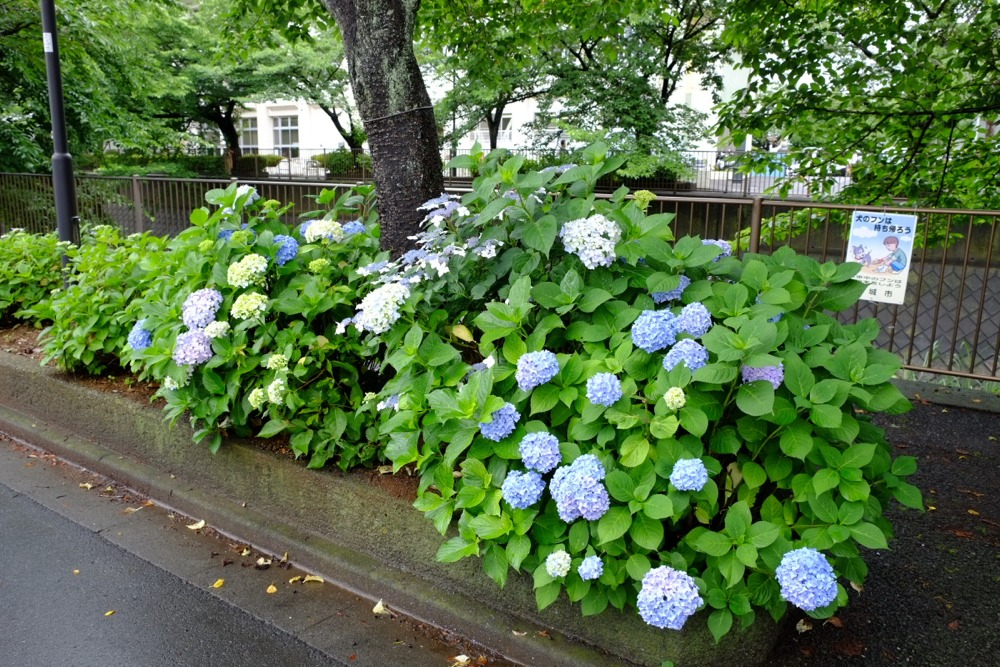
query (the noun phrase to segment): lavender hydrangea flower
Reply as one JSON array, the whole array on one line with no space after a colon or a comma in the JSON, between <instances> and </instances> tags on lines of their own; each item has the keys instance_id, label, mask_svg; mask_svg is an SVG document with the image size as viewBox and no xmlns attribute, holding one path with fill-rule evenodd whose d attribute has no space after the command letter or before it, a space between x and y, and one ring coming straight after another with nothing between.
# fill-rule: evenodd
<instances>
[{"instance_id":1,"label":"lavender hydrangea flower","mask_svg":"<svg viewBox=\"0 0 1000 667\"><path fill-rule=\"evenodd\" d=\"M655 303L660 304L680 299L683 293L691 283L691 279L684 275L680 275L680 283L678 287L672 290L665 292L656 292L651 295Z\"/></svg>"},{"instance_id":2,"label":"lavender hydrangea flower","mask_svg":"<svg viewBox=\"0 0 1000 667\"><path fill-rule=\"evenodd\" d=\"M226 229L218 232L217 238L222 239L227 242L230 241L237 230L230 229ZM248 229L248 223L242 223L240 231L248 231L253 239L257 236L253 231Z\"/></svg>"},{"instance_id":3,"label":"lavender hydrangea flower","mask_svg":"<svg viewBox=\"0 0 1000 667\"><path fill-rule=\"evenodd\" d=\"M557 469L550 483L551 496L556 500L558 513L561 519L568 523L580 517L593 521L600 519L610 507L610 498L602 482L605 476L604 468L595 455L585 455L578 458L570 466L563 466Z\"/></svg>"},{"instance_id":4,"label":"lavender hydrangea flower","mask_svg":"<svg viewBox=\"0 0 1000 667\"><path fill-rule=\"evenodd\" d=\"M483 436L492 441L499 442L508 436L514 431L521 416L516 409L514 405L508 402L502 407L492 413L492 421L487 423L480 422L479 426Z\"/></svg>"},{"instance_id":5,"label":"lavender hydrangea flower","mask_svg":"<svg viewBox=\"0 0 1000 667\"><path fill-rule=\"evenodd\" d=\"M566 222L561 229L560 234L566 251L577 255L585 266L589 269L593 269L599 266L611 266L615 259L615 247L621 238L621 231L617 224L602 215L595 215L588 218Z\"/></svg>"},{"instance_id":6,"label":"lavender hydrangea flower","mask_svg":"<svg viewBox=\"0 0 1000 667\"><path fill-rule=\"evenodd\" d=\"M138 352L146 349L152 345L152 332L144 328L146 323L146 319L140 319L134 325L127 338L127 344L133 350Z\"/></svg>"},{"instance_id":7,"label":"lavender hydrangea flower","mask_svg":"<svg viewBox=\"0 0 1000 667\"><path fill-rule=\"evenodd\" d=\"M709 310L701 303L696 302L686 305L676 319L675 324L678 333L686 333L694 337L700 337L707 333L712 325L712 319Z\"/></svg>"},{"instance_id":8,"label":"lavender hydrangea flower","mask_svg":"<svg viewBox=\"0 0 1000 667\"><path fill-rule=\"evenodd\" d=\"M299 249L298 242L290 236L281 234L274 237L274 241L278 246L275 257L275 261L278 266L283 266L297 256Z\"/></svg>"},{"instance_id":9,"label":"lavender hydrangea flower","mask_svg":"<svg viewBox=\"0 0 1000 667\"><path fill-rule=\"evenodd\" d=\"M682 339L675 344L666 354L663 362L663 367L669 371L679 364L683 363L692 372L706 365L708 361L708 352L706 348L696 341L692 339Z\"/></svg>"},{"instance_id":10,"label":"lavender hydrangea flower","mask_svg":"<svg viewBox=\"0 0 1000 667\"><path fill-rule=\"evenodd\" d=\"M532 352L524 354L518 359L516 377L519 388L524 391L530 391L536 387L546 383L556 376L560 370L556 355L550 351L543 350L538 352Z\"/></svg>"},{"instance_id":11,"label":"lavender hydrangea flower","mask_svg":"<svg viewBox=\"0 0 1000 667\"><path fill-rule=\"evenodd\" d=\"M587 397L592 404L606 406L610 406L617 402L623 395L621 382L618 377L611 373L600 373L590 378L589 378L586 384L587 390Z\"/></svg>"},{"instance_id":12,"label":"lavender hydrangea flower","mask_svg":"<svg viewBox=\"0 0 1000 667\"><path fill-rule=\"evenodd\" d=\"M702 241L703 245L714 245L718 247L722 250L722 253L716 257L713 261L718 262L723 257L727 257L732 255L732 245L726 241L716 239L714 240L707 239Z\"/></svg>"},{"instance_id":13,"label":"lavender hydrangea flower","mask_svg":"<svg viewBox=\"0 0 1000 667\"><path fill-rule=\"evenodd\" d=\"M215 320L215 316L223 300L221 293L215 289L205 288L194 292L188 296L182 307L182 320L189 329L202 329Z\"/></svg>"},{"instance_id":14,"label":"lavender hydrangea flower","mask_svg":"<svg viewBox=\"0 0 1000 667\"><path fill-rule=\"evenodd\" d=\"M550 472L562 461L558 438L546 432L535 432L525 435L519 446L519 450L522 460L527 467L542 473Z\"/></svg>"},{"instance_id":15,"label":"lavender hydrangea flower","mask_svg":"<svg viewBox=\"0 0 1000 667\"><path fill-rule=\"evenodd\" d=\"M779 388L784 378L783 364L780 363L776 366L768 366L757 368L746 366L742 366L741 371L742 379L744 383L748 383L759 380L765 380L769 382L776 391Z\"/></svg>"},{"instance_id":16,"label":"lavender hydrangea flower","mask_svg":"<svg viewBox=\"0 0 1000 667\"><path fill-rule=\"evenodd\" d=\"M343 225L343 231L346 237L361 233L365 233L366 229L364 224L359 220L354 220Z\"/></svg>"},{"instance_id":17,"label":"lavender hydrangea flower","mask_svg":"<svg viewBox=\"0 0 1000 667\"><path fill-rule=\"evenodd\" d=\"M651 570L644 575L641 588L637 600L637 607L642 618L648 624L661 629L665 628L680 630L688 618L695 613L703 603L697 585L692 577L686 573L667 566L661 566Z\"/></svg>"},{"instance_id":18,"label":"lavender hydrangea flower","mask_svg":"<svg viewBox=\"0 0 1000 667\"><path fill-rule=\"evenodd\" d=\"M803 610L810 611L829 605L836 599L838 592L836 576L831 566L824 555L815 549L804 547L787 552L782 558L780 565L776 568L776 577L780 585L782 598Z\"/></svg>"},{"instance_id":19,"label":"lavender hydrangea flower","mask_svg":"<svg viewBox=\"0 0 1000 667\"><path fill-rule=\"evenodd\" d=\"M501 488L503 497L511 507L518 509L525 509L536 503L541 497L545 487L545 483L539 473L534 471L521 472L516 470L509 472Z\"/></svg>"},{"instance_id":20,"label":"lavender hydrangea flower","mask_svg":"<svg viewBox=\"0 0 1000 667\"><path fill-rule=\"evenodd\" d=\"M206 362L212 358L213 354L210 338L200 328L182 333L177 337L173 354L173 360L179 365L196 365Z\"/></svg>"},{"instance_id":21,"label":"lavender hydrangea flower","mask_svg":"<svg viewBox=\"0 0 1000 667\"><path fill-rule=\"evenodd\" d=\"M708 480L708 473L703 463L700 459L679 459L675 464L670 474L669 479L670 483L677 489L681 491L689 491L698 492L704 487Z\"/></svg>"},{"instance_id":22,"label":"lavender hydrangea flower","mask_svg":"<svg viewBox=\"0 0 1000 667\"><path fill-rule=\"evenodd\" d=\"M599 556L589 556L583 560L578 569L578 574L583 581L599 579L603 573L603 562Z\"/></svg>"},{"instance_id":23,"label":"lavender hydrangea flower","mask_svg":"<svg viewBox=\"0 0 1000 667\"><path fill-rule=\"evenodd\" d=\"M562 550L551 553L546 560L546 571L551 577L558 578L565 577L569 572L571 565L571 556L565 551Z\"/></svg>"},{"instance_id":24,"label":"lavender hydrangea flower","mask_svg":"<svg viewBox=\"0 0 1000 667\"><path fill-rule=\"evenodd\" d=\"M652 353L663 349L673 344L676 340L675 317L669 310L646 310L633 323L631 332L633 343L648 353Z\"/></svg>"}]
</instances>

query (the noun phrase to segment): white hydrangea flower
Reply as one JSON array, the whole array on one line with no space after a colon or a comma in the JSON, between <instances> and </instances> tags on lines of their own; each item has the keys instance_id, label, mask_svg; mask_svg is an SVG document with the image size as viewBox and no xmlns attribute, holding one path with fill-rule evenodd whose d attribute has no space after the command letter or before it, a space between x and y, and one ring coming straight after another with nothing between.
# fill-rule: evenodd
<instances>
[{"instance_id":1,"label":"white hydrangea flower","mask_svg":"<svg viewBox=\"0 0 1000 667\"><path fill-rule=\"evenodd\" d=\"M664 401L667 407L672 410L679 410L685 406L686 402L686 397L682 389L678 387L670 387L664 395Z\"/></svg>"},{"instance_id":2,"label":"white hydrangea flower","mask_svg":"<svg viewBox=\"0 0 1000 667\"><path fill-rule=\"evenodd\" d=\"M205 333L209 338L218 338L224 336L229 332L231 327L227 321L215 321L206 326Z\"/></svg>"},{"instance_id":3,"label":"white hydrangea flower","mask_svg":"<svg viewBox=\"0 0 1000 667\"><path fill-rule=\"evenodd\" d=\"M262 315L266 308L268 300L267 296L254 292L239 295L231 308L231 315L236 318L242 320L247 320Z\"/></svg>"},{"instance_id":4,"label":"white hydrangea flower","mask_svg":"<svg viewBox=\"0 0 1000 667\"><path fill-rule=\"evenodd\" d=\"M565 551L555 551L548 556L546 560L546 571L552 577L557 578L564 577L569 573L572 560L570 554Z\"/></svg>"},{"instance_id":5,"label":"white hydrangea flower","mask_svg":"<svg viewBox=\"0 0 1000 667\"><path fill-rule=\"evenodd\" d=\"M323 219L312 222L306 230L304 235L307 242L313 243L319 240L331 241L336 243L344 240L345 234L341 225L337 221Z\"/></svg>"},{"instance_id":6,"label":"white hydrangea flower","mask_svg":"<svg viewBox=\"0 0 1000 667\"><path fill-rule=\"evenodd\" d=\"M396 320L400 317L399 308L410 296L410 290L405 286L398 283L389 283L378 288L366 295L357 308L359 312L354 319L354 324L360 332L367 330L377 334L386 332Z\"/></svg>"},{"instance_id":7,"label":"white hydrangea flower","mask_svg":"<svg viewBox=\"0 0 1000 667\"><path fill-rule=\"evenodd\" d=\"M260 410L264 403L266 398L265 391L259 387L251 391L248 397L248 401L254 410Z\"/></svg>"},{"instance_id":8,"label":"white hydrangea flower","mask_svg":"<svg viewBox=\"0 0 1000 667\"><path fill-rule=\"evenodd\" d=\"M266 368L272 370L283 370L288 368L288 357L282 354L272 354L268 359L266 363Z\"/></svg>"},{"instance_id":9,"label":"white hydrangea flower","mask_svg":"<svg viewBox=\"0 0 1000 667\"><path fill-rule=\"evenodd\" d=\"M283 401L284 396L287 389L287 384L283 378L276 378L267 386L267 398L270 403L279 404Z\"/></svg>"},{"instance_id":10,"label":"white hydrangea flower","mask_svg":"<svg viewBox=\"0 0 1000 667\"><path fill-rule=\"evenodd\" d=\"M598 214L587 218L566 222L560 232L566 251L577 255L588 269L593 269L602 266L610 266L615 259L615 247L621 239L621 231L617 224L602 215Z\"/></svg>"},{"instance_id":11,"label":"white hydrangea flower","mask_svg":"<svg viewBox=\"0 0 1000 667\"><path fill-rule=\"evenodd\" d=\"M267 269L267 260L259 254L254 253L247 255L237 262L230 265L227 272L227 280L230 285L237 288L242 288L262 282L263 277Z\"/></svg>"},{"instance_id":12,"label":"white hydrangea flower","mask_svg":"<svg viewBox=\"0 0 1000 667\"><path fill-rule=\"evenodd\" d=\"M165 390L172 391L179 389L180 385L171 377L166 377L163 381L162 385Z\"/></svg>"}]
</instances>

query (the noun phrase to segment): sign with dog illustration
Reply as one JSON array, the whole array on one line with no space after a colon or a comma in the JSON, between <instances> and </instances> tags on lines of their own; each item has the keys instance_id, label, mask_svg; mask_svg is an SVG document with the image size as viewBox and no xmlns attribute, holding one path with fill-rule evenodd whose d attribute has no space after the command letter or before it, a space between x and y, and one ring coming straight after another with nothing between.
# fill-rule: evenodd
<instances>
[{"instance_id":1,"label":"sign with dog illustration","mask_svg":"<svg viewBox=\"0 0 1000 667\"><path fill-rule=\"evenodd\" d=\"M862 267L856 278L869 286L861 296L863 300L903 305L917 224L917 216L883 212L853 211L846 261L860 262Z\"/></svg>"}]
</instances>

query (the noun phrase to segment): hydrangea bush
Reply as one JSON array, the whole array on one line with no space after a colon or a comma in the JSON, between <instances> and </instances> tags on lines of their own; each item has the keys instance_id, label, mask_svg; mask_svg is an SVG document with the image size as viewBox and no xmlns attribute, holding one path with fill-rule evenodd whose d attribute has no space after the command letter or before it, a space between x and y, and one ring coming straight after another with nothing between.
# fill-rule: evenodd
<instances>
[{"instance_id":1,"label":"hydrangea bush","mask_svg":"<svg viewBox=\"0 0 1000 667\"><path fill-rule=\"evenodd\" d=\"M35 306L55 288L61 285L61 256L70 248L69 244L59 242L56 233L34 234L15 227L0 236L0 323L5 323L11 319L34 319L28 311Z\"/></svg>"},{"instance_id":2,"label":"hydrangea bush","mask_svg":"<svg viewBox=\"0 0 1000 667\"><path fill-rule=\"evenodd\" d=\"M371 262L378 250L377 227L371 188L362 187L339 196L330 189L317 198L323 209L292 230L284 221L289 209L274 201L263 201L251 187L234 185L207 193L206 200L214 209L197 209L191 216L192 226L171 240L164 252L147 257L146 267L154 277L141 299L129 310L134 316L125 356L142 377L159 381L169 419L187 414L196 428L196 439L208 438L213 451L221 444L224 433L270 437L285 432L295 455L308 457L310 467L320 467L332 459L343 468L372 461L378 450L367 431L377 408L374 401L365 402L363 349L356 331L345 332L339 322L353 315L360 275L356 269ZM344 216L358 218L343 226L338 220Z\"/></svg>"},{"instance_id":3,"label":"hydrangea bush","mask_svg":"<svg viewBox=\"0 0 1000 667\"><path fill-rule=\"evenodd\" d=\"M871 346L879 330L872 319L845 327L830 315L853 305L863 290L855 265L822 264L784 248L769 256L735 256L725 241L671 238L668 215L645 215L645 199L631 200L624 188L605 200L592 194L595 181L620 166L597 146L584 153L582 165L520 174L521 158L496 155L459 158L477 163L480 175L463 198L443 196L424 205L426 227L408 254L363 268L370 283L349 326L369 332L368 347L384 345L387 382L381 393L380 431L395 468L414 467L420 476L418 507L448 538L438 550L439 561L479 556L487 573L502 586L512 570L531 572L540 609L565 595L587 614L630 606L654 627L680 629L692 614L704 614L717 639L738 621L748 625L760 609L779 619L790 602L818 617L828 616L847 601L844 583L862 583L867 572L860 548L885 548L892 531L883 513L892 499L919 509L922 496L905 478L916 470L913 457L893 458L883 431L871 423L871 412L908 410L906 399L888 381L901 365L896 357Z\"/></svg>"}]
</instances>

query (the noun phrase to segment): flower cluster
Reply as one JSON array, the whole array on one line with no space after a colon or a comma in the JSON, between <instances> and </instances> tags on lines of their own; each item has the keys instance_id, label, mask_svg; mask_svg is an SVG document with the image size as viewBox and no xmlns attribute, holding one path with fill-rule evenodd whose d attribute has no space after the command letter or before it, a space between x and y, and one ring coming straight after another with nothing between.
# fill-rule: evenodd
<instances>
[{"instance_id":1,"label":"flower cluster","mask_svg":"<svg viewBox=\"0 0 1000 667\"><path fill-rule=\"evenodd\" d=\"M227 272L227 282L232 286L238 288L245 288L252 284L258 284L262 282L267 269L267 260L262 256L256 253L252 253L245 256L237 262L230 265Z\"/></svg>"},{"instance_id":2,"label":"flower cluster","mask_svg":"<svg viewBox=\"0 0 1000 667\"><path fill-rule=\"evenodd\" d=\"M615 247L621 239L621 231L617 224L602 215L595 215L588 218L566 222L563 226L560 234L566 251L577 255L588 269L593 269L599 266L610 267L616 258Z\"/></svg>"},{"instance_id":3,"label":"flower cluster","mask_svg":"<svg viewBox=\"0 0 1000 667\"><path fill-rule=\"evenodd\" d=\"M509 472L501 488L503 498L515 509L525 509L536 503L541 497L545 487L545 483L539 473L534 471L521 472L514 470Z\"/></svg>"},{"instance_id":4,"label":"flower cluster","mask_svg":"<svg viewBox=\"0 0 1000 667\"><path fill-rule=\"evenodd\" d=\"M179 365L197 365L208 361L213 355L211 340L200 328L178 334L172 359Z\"/></svg>"},{"instance_id":5,"label":"flower cluster","mask_svg":"<svg viewBox=\"0 0 1000 667\"><path fill-rule=\"evenodd\" d=\"M569 573L572 560L570 554L565 551L562 550L551 553L546 560L546 571L551 577L558 578L564 577Z\"/></svg>"},{"instance_id":6,"label":"flower cluster","mask_svg":"<svg viewBox=\"0 0 1000 667\"><path fill-rule=\"evenodd\" d=\"M399 410L400 396L397 394L393 394L378 403L376 407L379 411L390 409L397 411Z\"/></svg>"},{"instance_id":7,"label":"flower cluster","mask_svg":"<svg viewBox=\"0 0 1000 667\"><path fill-rule=\"evenodd\" d=\"M805 611L811 611L828 605L836 599L838 592L836 576L825 556L815 549L805 547L786 552L776 570L775 575L780 585L782 598Z\"/></svg>"},{"instance_id":8,"label":"flower cluster","mask_svg":"<svg viewBox=\"0 0 1000 667\"><path fill-rule=\"evenodd\" d=\"M599 556L589 556L582 561L578 568L578 573L581 579L586 581L600 578L603 573L603 562Z\"/></svg>"},{"instance_id":9,"label":"flower cluster","mask_svg":"<svg viewBox=\"0 0 1000 667\"><path fill-rule=\"evenodd\" d=\"M520 419L521 416L514 405L508 402L502 407L492 413L492 421L486 423L481 421L479 424L480 429L484 437L493 441L498 442L510 435L516 429L516 424Z\"/></svg>"},{"instance_id":10,"label":"flower cluster","mask_svg":"<svg viewBox=\"0 0 1000 667\"><path fill-rule=\"evenodd\" d=\"M254 410L260 410L266 399L266 393L262 388L258 387L251 391L248 397L248 402Z\"/></svg>"},{"instance_id":11,"label":"flower cluster","mask_svg":"<svg viewBox=\"0 0 1000 667\"><path fill-rule=\"evenodd\" d=\"M679 387L670 387L665 393L663 397L666 405L668 409L675 411L682 409L686 403L686 397L684 391Z\"/></svg>"},{"instance_id":12,"label":"flower cluster","mask_svg":"<svg viewBox=\"0 0 1000 667\"><path fill-rule=\"evenodd\" d=\"M298 243L293 237L282 234L274 236L274 241L278 247L275 257L275 261L278 266L283 266L297 256L299 249Z\"/></svg>"},{"instance_id":13,"label":"flower cluster","mask_svg":"<svg viewBox=\"0 0 1000 667\"><path fill-rule=\"evenodd\" d=\"M162 386L164 390L170 391L174 391L180 388L180 384L170 376L168 376L163 379Z\"/></svg>"},{"instance_id":14,"label":"flower cluster","mask_svg":"<svg viewBox=\"0 0 1000 667\"><path fill-rule=\"evenodd\" d=\"M359 220L355 220L344 224L342 228L345 236L352 236L356 234L363 233L366 231L364 224Z\"/></svg>"},{"instance_id":15,"label":"flower cluster","mask_svg":"<svg viewBox=\"0 0 1000 667\"><path fill-rule=\"evenodd\" d=\"M701 490L708 481L708 473L703 463L700 459L679 459L675 464L670 474L669 479L670 483L677 489L681 491L691 491L696 492Z\"/></svg>"},{"instance_id":16,"label":"flower cluster","mask_svg":"<svg viewBox=\"0 0 1000 667\"><path fill-rule=\"evenodd\" d=\"M538 352L532 352L524 354L518 359L516 377L519 388L524 391L530 391L536 387L546 383L556 376L560 370L556 355L550 351L543 350Z\"/></svg>"},{"instance_id":17,"label":"flower cluster","mask_svg":"<svg viewBox=\"0 0 1000 667\"><path fill-rule=\"evenodd\" d=\"M251 319L260 315L266 310L268 299L265 295L255 292L241 294L235 301L231 309L231 315L237 319L246 320Z\"/></svg>"},{"instance_id":18,"label":"flower cluster","mask_svg":"<svg viewBox=\"0 0 1000 667\"><path fill-rule=\"evenodd\" d=\"M182 320L189 329L202 329L212 322L223 300L221 293L215 289L205 288L194 292L188 296L182 307Z\"/></svg>"},{"instance_id":19,"label":"flower cluster","mask_svg":"<svg viewBox=\"0 0 1000 667\"><path fill-rule=\"evenodd\" d=\"M238 199L244 196L247 196L246 204L250 204L260 199L260 195L253 186L243 184L237 187L236 193L236 198Z\"/></svg>"},{"instance_id":20,"label":"flower cluster","mask_svg":"<svg viewBox=\"0 0 1000 667\"><path fill-rule=\"evenodd\" d=\"M678 287L672 290L665 292L657 292L652 294L652 297L655 303L660 304L680 299L684 292L691 283L691 279L684 275L680 275L680 283Z\"/></svg>"},{"instance_id":21,"label":"flower cluster","mask_svg":"<svg viewBox=\"0 0 1000 667\"><path fill-rule=\"evenodd\" d=\"M711 240L707 239L702 241L703 245L714 245L718 247L722 250L721 254L715 258L716 262L723 257L727 257L732 255L732 247L730 243L724 240Z\"/></svg>"},{"instance_id":22,"label":"flower cluster","mask_svg":"<svg viewBox=\"0 0 1000 667\"><path fill-rule=\"evenodd\" d=\"M309 271L313 273L319 273L325 269L330 263L328 259L324 258L319 258L309 262L308 267Z\"/></svg>"},{"instance_id":23,"label":"flower cluster","mask_svg":"<svg viewBox=\"0 0 1000 667\"><path fill-rule=\"evenodd\" d=\"M693 339L682 339L675 344L666 354L663 361L663 367L669 371L682 362L692 372L706 365L708 361L708 352L706 348Z\"/></svg>"},{"instance_id":24,"label":"flower cluster","mask_svg":"<svg viewBox=\"0 0 1000 667\"><path fill-rule=\"evenodd\" d=\"M558 466L562 459L558 438L546 432L535 432L525 435L519 446L519 450L522 460L527 467L542 473L549 472Z\"/></svg>"},{"instance_id":25,"label":"flower cluster","mask_svg":"<svg viewBox=\"0 0 1000 667\"><path fill-rule=\"evenodd\" d=\"M322 240L322 241L340 243L345 237L345 233L342 226L338 222L331 220L314 220L307 226L303 225L302 230L302 234L307 242L312 243Z\"/></svg>"},{"instance_id":26,"label":"flower cluster","mask_svg":"<svg viewBox=\"0 0 1000 667\"><path fill-rule=\"evenodd\" d=\"M697 338L703 336L711 328L712 324L711 314L705 306L701 303L696 302L685 306L675 320L676 329L678 333L685 333Z\"/></svg>"},{"instance_id":27,"label":"flower cluster","mask_svg":"<svg viewBox=\"0 0 1000 667\"><path fill-rule=\"evenodd\" d=\"M561 519L568 523L580 517L593 521L600 519L610 507L610 499L607 491L601 482L605 476L604 467L596 456L588 454L578 457L570 466L563 466L557 469L550 483L551 496L556 500L558 513Z\"/></svg>"},{"instance_id":28,"label":"flower cluster","mask_svg":"<svg viewBox=\"0 0 1000 667\"><path fill-rule=\"evenodd\" d=\"M224 321L213 321L205 327L204 331L209 338L218 338L226 335L230 330L230 326L228 322Z\"/></svg>"},{"instance_id":29,"label":"flower cluster","mask_svg":"<svg viewBox=\"0 0 1000 667\"><path fill-rule=\"evenodd\" d=\"M279 377L274 379L267 387L267 398L270 403L279 404L283 401L287 389L287 385L284 379Z\"/></svg>"},{"instance_id":30,"label":"flower cluster","mask_svg":"<svg viewBox=\"0 0 1000 667\"><path fill-rule=\"evenodd\" d=\"M410 297L410 291L406 286L396 283L389 283L374 290L364 297L357 307L358 312L353 321L357 329L362 332L367 330L377 334L386 332L400 316L399 307Z\"/></svg>"},{"instance_id":31,"label":"flower cluster","mask_svg":"<svg viewBox=\"0 0 1000 667\"><path fill-rule=\"evenodd\" d=\"M703 602L694 579L686 573L667 566L661 566L651 570L644 575L637 601L637 607L642 618L648 624L661 629L665 628L680 630L688 618L696 612Z\"/></svg>"},{"instance_id":32,"label":"flower cluster","mask_svg":"<svg viewBox=\"0 0 1000 667\"><path fill-rule=\"evenodd\" d=\"M152 345L152 332L144 328L146 323L146 319L140 319L134 325L127 338L127 344L133 350L138 352L146 349Z\"/></svg>"},{"instance_id":33,"label":"flower cluster","mask_svg":"<svg viewBox=\"0 0 1000 667\"><path fill-rule=\"evenodd\" d=\"M742 381L745 383L761 380L765 380L769 382L776 391L779 387L784 379L784 374L783 363L776 366L767 366L759 368L744 366L741 369Z\"/></svg>"},{"instance_id":34,"label":"flower cluster","mask_svg":"<svg viewBox=\"0 0 1000 667\"><path fill-rule=\"evenodd\" d=\"M266 368L272 370L283 370L288 368L288 357L283 354L273 354L266 360Z\"/></svg>"},{"instance_id":35,"label":"flower cluster","mask_svg":"<svg viewBox=\"0 0 1000 667\"><path fill-rule=\"evenodd\" d=\"M676 341L675 317L669 310L646 310L635 321L632 326L632 340L635 345L649 353L656 352L672 345Z\"/></svg>"},{"instance_id":36,"label":"flower cluster","mask_svg":"<svg viewBox=\"0 0 1000 667\"><path fill-rule=\"evenodd\" d=\"M248 229L248 223L243 223L240 230L226 229L219 232L217 236L220 239L227 242L233 240L237 231L244 232L239 237L235 237L237 240L250 241L256 238L256 234L252 230Z\"/></svg>"},{"instance_id":37,"label":"flower cluster","mask_svg":"<svg viewBox=\"0 0 1000 667\"><path fill-rule=\"evenodd\" d=\"M600 373L588 379L586 385L588 399L592 404L606 406L610 406L617 402L623 395L621 382L617 376L611 373Z\"/></svg>"}]
</instances>

